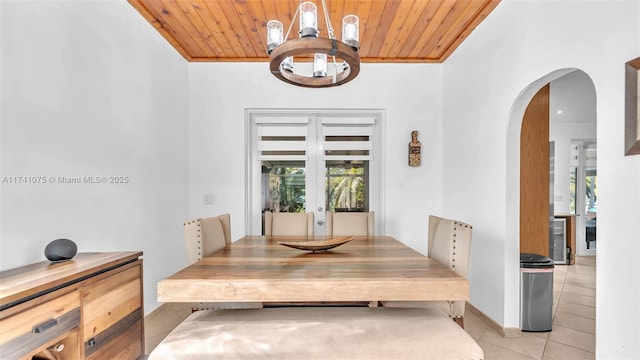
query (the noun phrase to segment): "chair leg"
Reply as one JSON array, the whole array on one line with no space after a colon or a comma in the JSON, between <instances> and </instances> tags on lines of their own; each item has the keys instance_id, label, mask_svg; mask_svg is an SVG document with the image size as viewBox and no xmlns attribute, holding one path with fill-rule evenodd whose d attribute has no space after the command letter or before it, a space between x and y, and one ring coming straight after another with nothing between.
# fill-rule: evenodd
<instances>
[{"instance_id":1,"label":"chair leg","mask_svg":"<svg viewBox=\"0 0 640 360\"><path fill-rule=\"evenodd\" d=\"M455 317L457 318L453 318L454 322L456 322L460 327L464 329L464 318L462 317Z\"/></svg>"}]
</instances>

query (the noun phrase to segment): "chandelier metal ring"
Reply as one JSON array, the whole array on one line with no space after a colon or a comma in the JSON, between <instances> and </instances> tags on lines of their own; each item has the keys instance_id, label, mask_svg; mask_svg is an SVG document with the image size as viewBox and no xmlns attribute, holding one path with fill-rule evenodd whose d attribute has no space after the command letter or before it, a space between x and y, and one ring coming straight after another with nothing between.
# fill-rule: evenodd
<instances>
[{"instance_id":1,"label":"chandelier metal ring","mask_svg":"<svg viewBox=\"0 0 640 360\"><path fill-rule=\"evenodd\" d=\"M338 86L353 80L359 73L360 69L359 44L359 19L357 15L351 14L345 15L342 20L342 42L336 39L325 0L321 0L328 38L319 37L317 6L313 2L300 0L286 34L282 23L278 20L270 20L266 23L267 35L267 52L270 58L270 70L272 74L282 81L298 86L314 88ZM299 39L288 39L296 18L299 20ZM293 59L300 55L302 68L296 66L299 62ZM310 64L312 69L310 77L305 64ZM329 63L332 59L333 69L329 70ZM309 59L313 61L303 61Z\"/></svg>"},{"instance_id":2,"label":"chandelier metal ring","mask_svg":"<svg viewBox=\"0 0 640 360\"><path fill-rule=\"evenodd\" d=\"M324 38L306 37L307 38L291 39L279 45L272 50L270 54L270 70L272 74L281 80L291 84L306 87L327 87L338 86L348 82L355 78L359 74L360 68L360 61L358 53L350 46L335 39ZM309 77L300 75L286 70L281 67L281 64L284 59L291 56L311 54L314 53L323 53L344 60L348 65L345 69L337 73L335 77L335 83L333 73L323 77Z\"/></svg>"}]
</instances>

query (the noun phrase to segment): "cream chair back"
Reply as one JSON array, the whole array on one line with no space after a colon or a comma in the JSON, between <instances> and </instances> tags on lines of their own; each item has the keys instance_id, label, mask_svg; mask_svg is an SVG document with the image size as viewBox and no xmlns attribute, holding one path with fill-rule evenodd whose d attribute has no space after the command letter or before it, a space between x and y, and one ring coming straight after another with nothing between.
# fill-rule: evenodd
<instances>
[{"instance_id":1,"label":"cream chair back","mask_svg":"<svg viewBox=\"0 0 640 360\"><path fill-rule=\"evenodd\" d=\"M188 264L191 264L219 250L231 246L231 239L230 214L223 214L216 217L202 218L194 219L184 223L184 236L187 253ZM262 303L256 302L237 303L233 302L225 303L203 303L192 304L192 311L211 309L234 309L257 308L262 308Z\"/></svg>"},{"instance_id":2,"label":"cream chair back","mask_svg":"<svg viewBox=\"0 0 640 360\"><path fill-rule=\"evenodd\" d=\"M460 221L446 219L431 215L429 221L428 256L433 259L443 264L448 265L451 270L464 277L468 277L468 268L470 255L472 232L472 226Z\"/></svg>"},{"instance_id":3,"label":"cream chair back","mask_svg":"<svg viewBox=\"0 0 640 360\"><path fill-rule=\"evenodd\" d=\"M184 223L184 236L187 254L188 263L191 264L216 251L230 245L231 241L230 226L230 214L224 214L216 217L198 218Z\"/></svg>"},{"instance_id":4,"label":"cream chair back","mask_svg":"<svg viewBox=\"0 0 640 360\"><path fill-rule=\"evenodd\" d=\"M428 256L433 259L447 266L453 271L466 278L468 277L469 262L470 256L472 232L472 226L461 221L446 219L431 215L429 221ZM454 318L460 318L464 316L465 306L466 301L451 301L449 315Z\"/></svg>"},{"instance_id":5,"label":"cream chair back","mask_svg":"<svg viewBox=\"0 0 640 360\"><path fill-rule=\"evenodd\" d=\"M371 212L335 212L337 213L327 212L326 217L327 231L327 235L332 236L375 236L375 214L372 210Z\"/></svg>"},{"instance_id":6,"label":"cream chair back","mask_svg":"<svg viewBox=\"0 0 640 360\"><path fill-rule=\"evenodd\" d=\"M304 213L274 213L267 211L265 214L265 235L296 235L305 236L314 234L314 214L310 212Z\"/></svg>"},{"instance_id":7,"label":"cream chair back","mask_svg":"<svg viewBox=\"0 0 640 360\"><path fill-rule=\"evenodd\" d=\"M472 232L472 226L460 221L447 219L431 215L429 218L428 241L428 257L444 265L461 276L467 278L468 274ZM423 302L401 301L387 301L383 302L383 306L388 307L422 307L441 310L446 313L457 322L460 326L464 328L464 314L466 301L461 300L459 301L437 301Z\"/></svg>"}]
</instances>

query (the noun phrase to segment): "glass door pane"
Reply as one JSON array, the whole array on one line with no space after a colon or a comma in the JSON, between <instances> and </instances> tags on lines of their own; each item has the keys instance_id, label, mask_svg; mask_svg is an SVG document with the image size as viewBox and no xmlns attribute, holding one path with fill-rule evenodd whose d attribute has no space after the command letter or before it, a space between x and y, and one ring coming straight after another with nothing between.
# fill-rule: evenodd
<instances>
[{"instance_id":1,"label":"glass door pane","mask_svg":"<svg viewBox=\"0 0 640 360\"><path fill-rule=\"evenodd\" d=\"M369 176L368 161L360 160L331 160L329 161L316 161L321 166L326 166L325 171L317 171L324 176L324 189L320 188L316 190L313 181L315 170L311 168L305 168L305 163L294 161L262 162L263 190L262 211L281 212L292 212L299 213L314 210L312 209L307 210L307 192L318 199L317 204L326 204L322 211L341 212L364 212L369 211L368 180ZM324 220L317 214L317 220L322 220L316 227L315 234L320 235L325 234ZM264 234L264 223L262 227Z\"/></svg>"},{"instance_id":2,"label":"glass door pane","mask_svg":"<svg viewBox=\"0 0 640 360\"><path fill-rule=\"evenodd\" d=\"M578 167L570 167L570 191L569 189L570 196L569 213L572 214L576 214L576 194L578 186L577 180L578 178Z\"/></svg>"},{"instance_id":3,"label":"glass door pane","mask_svg":"<svg viewBox=\"0 0 640 360\"><path fill-rule=\"evenodd\" d=\"M588 249L595 249L597 221L597 169L592 167L587 167L585 181L586 189L585 200L585 204L586 248Z\"/></svg>"},{"instance_id":4,"label":"glass door pane","mask_svg":"<svg viewBox=\"0 0 640 360\"><path fill-rule=\"evenodd\" d=\"M326 161L326 176L325 187L326 193L325 197L326 203L325 207L327 211L336 212L364 212L368 211L368 161L364 160L359 161L343 160Z\"/></svg>"},{"instance_id":5,"label":"glass door pane","mask_svg":"<svg viewBox=\"0 0 640 360\"><path fill-rule=\"evenodd\" d=\"M262 161L262 174L263 192L262 207L263 211L280 212L290 212L301 213L306 211L306 171L304 162L296 161L286 161L274 162ZM262 221L262 234L264 234L264 215Z\"/></svg>"}]
</instances>

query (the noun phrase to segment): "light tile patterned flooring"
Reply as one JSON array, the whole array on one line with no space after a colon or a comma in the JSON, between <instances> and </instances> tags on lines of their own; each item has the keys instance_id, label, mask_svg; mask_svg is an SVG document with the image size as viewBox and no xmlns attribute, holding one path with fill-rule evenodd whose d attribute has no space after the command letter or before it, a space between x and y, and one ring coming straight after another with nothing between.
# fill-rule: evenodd
<instances>
[{"instance_id":1,"label":"light tile patterned flooring","mask_svg":"<svg viewBox=\"0 0 640 360\"><path fill-rule=\"evenodd\" d=\"M513 338L505 338L467 310L465 317L465 329L483 348L486 360L514 360L523 359L552 360L556 359L565 360L595 359L595 290L596 284L595 265L596 257L578 257L575 265L557 265L554 270L554 309L553 328L552 332L536 333L523 332L521 337ZM165 304L150 314L145 319L146 350L147 354L176 326L191 313L190 304Z\"/></svg>"},{"instance_id":2,"label":"light tile patterned flooring","mask_svg":"<svg viewBox=\"0 0 640 360\"><path fill-rule=\"evenodd\" d=\"M554 299L552 332L539 333L523 332L521 337L513 338L505 338L489 327L478 318L468 311L465 315L465 328L476 340L485 351L485 359L490 360L508 359L545 360L559 359L564 360L595 359L595 300L596 278L595 269L596 257L578 257L575 265L557 265L554 270Z\"/></svg>"}]
</instances>

